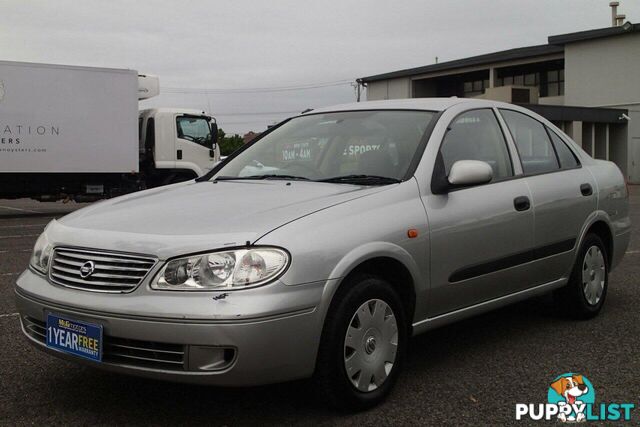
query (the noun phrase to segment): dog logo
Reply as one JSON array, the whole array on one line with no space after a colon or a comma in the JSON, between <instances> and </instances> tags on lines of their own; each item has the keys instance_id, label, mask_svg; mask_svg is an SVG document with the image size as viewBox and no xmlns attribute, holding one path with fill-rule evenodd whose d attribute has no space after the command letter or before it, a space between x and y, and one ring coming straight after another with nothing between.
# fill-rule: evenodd
<instances>
[{"instance_id":1,"label":"dog logo","mask_svg":"<svg viewBox=\"0 0 640 427\"><path fill-rule=\"evenodd\" d=\"M544 420L549 421L554 419L566 423L574 423L590 421L631 421L636 404L628 402L595 402L595 390L588 378L583 375L575 373L565 373L548 382L547 395L547 403L516 403L515 420L522 420L529 419L535 421Z\"/></svg>"},{"instance_id":2,"label":"dog logo","mask_svg":"<svg viewBox=\"0 0 640 427\"><path fill-rule=\"evenodd\" d=\"M81 278L85 279L89 277L94 273L95 269L95 263L92 261L86 261L80 268L80 274Z\"/></svg>"},{"instance_id":3,"label":"dog logo","mask_svg":"<svg viewBox=\"0 0 640 427\"><path fill-rule=\"evenodd\" d=\"M595 402L595 393L593 386L587 378L582 375L567 373L558 377L550 384L548 392L548 402L555 404L561 407L557 419L563 422L582 422L586 421L585 409L587 404L590 405Z\"/></svg>"}]
</instances>

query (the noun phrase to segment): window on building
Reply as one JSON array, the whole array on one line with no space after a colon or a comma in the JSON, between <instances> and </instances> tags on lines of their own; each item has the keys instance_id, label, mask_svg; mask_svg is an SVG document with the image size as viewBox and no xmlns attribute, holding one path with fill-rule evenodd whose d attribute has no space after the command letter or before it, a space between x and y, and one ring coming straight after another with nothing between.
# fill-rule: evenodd
<instances>
[{"instance_id":1,"label":"window on building","mask_svg":"<svg viewBox=\"0 0 640 427\"><path fill-rule=\"evenodd\" d=\"M526 86L537 86L539 83L539 73L515 73L508 70L499 72L499 76L496 80L496 86L507 86L511 85Z\"/></svg>"},{"instance_id":2,"label":"window on building","mask_svg":"<svg viewBox=\"0 0 640 427\"><path fill-rule=\"evenodd\" d=\"M537 73L529 73L531 74L526 74L524 77L524 85L529 86L535 86L537 83L538 82Z\"/></svg>"},{"instance_id":3,"label":"window on building","mask_svg":"<svg viewBox=\"0 0 640 427\"><path fill-rule=\"evenodd\" d=\"M567 169L576 168L579 164L574 154L564 141L553 131L547 127L547 130L550 136L559 159L562 168Z\"/></svg>"},{"instance_id":4,"label":"window on building","mask_svg":"<svg viewBox=\"0 0 640 427\"><path fill-rule=\"evenodd\" d=\"M463 84L463 89L464 97L472 97L477 96L483 94L485 89L489 87L489 80L473 80L471 81L465 81Z\"/></svg>"},{"instance_id":5,"label":"window on building","mask_svg":"<svg viewBox=\"0 0 640 427\"><path fill-rule=\"evenodd\" d=\"M510 110L506 110L500 109L501 113L506 122L516 144L523 168L524 174L537 174L551 172L560 169L555 152L544 125L530 117L522 113Z\"/></svg>"},{"instance_id":6,"label":"window on building","mask_svg":"<svg viewBox=\"0 0 640 427\"><path fill-rule=\"evenodd\" d=\"M453 164L459 160L479 160L489 163L493 170L493 181L513 176L512 166L505 139L493 111L489 109L480 109L466 112L460 115L452 122L440 148L440 152L444 162L446 175L448 175Z\"/></svg>"},{"instance_id":7,"label":"window on building","mask_svg":"<svg viewBox=\"0 0 640 427\"><path fill-rule=\"evenodd\" d=\"M564 70L552 70L546 72L547 82L547 89L546 96L559 96L564 95Z\"/></svg>"}]
</instances>

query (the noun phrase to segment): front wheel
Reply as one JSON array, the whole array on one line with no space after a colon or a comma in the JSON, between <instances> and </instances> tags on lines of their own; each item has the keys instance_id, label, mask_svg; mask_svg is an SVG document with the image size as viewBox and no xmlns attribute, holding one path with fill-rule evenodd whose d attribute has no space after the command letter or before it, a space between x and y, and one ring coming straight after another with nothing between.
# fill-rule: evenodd
<instances>
[{"instance_id":1,"label":"front wheel","mask_svg":"<svg viewBox=\"0 0 640 427\"><path fill-rule=\"evenodd\" d=\"M585 238L579 252L567 286L558 290L556 294L560 310L567 312L574 317L586 319L596 316L600 311L605 301L608 287L608 273L607 252L602 240L597 234L589 233Z\"/></svg>"},{"instance_id":2,"label":"front wheel","mask_svg":"<svg viewBox=\"0 0 640 427\"><path fill-rule=\"evenodd\" d=\"M363 276L344 284L335 296L326 318L317 362L316 377L322 396L339 409L362 410L373 406L384 400L396 381L403 364L408 338L408 328L402 302L398 294L388 282L373 276Z\"/></svg>"}]
</instances>

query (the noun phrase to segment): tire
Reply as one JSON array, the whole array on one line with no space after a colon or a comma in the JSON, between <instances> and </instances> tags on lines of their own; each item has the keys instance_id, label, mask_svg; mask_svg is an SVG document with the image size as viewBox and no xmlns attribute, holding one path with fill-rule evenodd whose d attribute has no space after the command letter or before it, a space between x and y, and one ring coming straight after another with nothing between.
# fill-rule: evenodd
<instances>
[{"instance_id":1,"label":"tire","mask_svg":"<svg viewBox=\"0 0 640 427\"><path fill-rule=\"evenodd\" d=\"M332 406L340 410L357 411L375 406L386 398L396 381L402 369L407 348L409 330L403 305L399 295L387 281L372 275L361 275L343 284L334 297L325 321L317 360L315 378L319 395Z\"/></svg>"},{"instance_id":2,"label":"tire","mask_svg":"<svg viewBox=\"0 0 640 427\"><path fill-rule=\"evenodd\" d=\"M608 286L608 256L606 248L601 238L593 233L588 233L580 249L567 286L556 291L556 299L560 311L578 319L589 319L595 317L601 310L605 302Z\"/></svg>"}]
</instances>

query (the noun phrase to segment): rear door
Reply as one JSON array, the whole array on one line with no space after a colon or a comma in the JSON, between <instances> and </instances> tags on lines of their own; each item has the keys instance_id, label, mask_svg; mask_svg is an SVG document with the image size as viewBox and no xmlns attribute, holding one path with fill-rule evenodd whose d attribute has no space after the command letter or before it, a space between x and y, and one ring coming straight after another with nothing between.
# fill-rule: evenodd
<instances>
[{"instance_id":1,"label":"rear door","mask_svg":"<svg viewBox=\"0 0 640 427\"><path fill-rule=\"evenodd\" d=\"M561 278L569 273L573 262L573 252L588 216L596 209L595 183L593 178L586 168L582 168L575 154L556 132L531 116L515 110L501 109L500 112L517 147L526 181L530 189L532 197L532 205L535 217L534 248L535 267L531 273L534 284L542 284Z\"/></svg>"},{"instance_id":2,"label":"rear door","mask_svg":"<svg viewBox=\"0 0 640 427\"><path fill-rule=\"evenodd\" d=\"M509 146L493 108L484 108L463 112L453 119L447 130L439 148L433 180L439 180L438 169L447 176L454 162L460 160L479 160L489 163L493 170L493 180L487 184L450 190L445 194L426 194L424 202L428 210L431 252L431 293L427 315L432 317L518 291L529 286L530 267L524 257L533 244L533 213L526 203L520 204L515 202L531 200L526 181L515 176L512 159L516 150Z\"/></svg>"}]
</instances>

